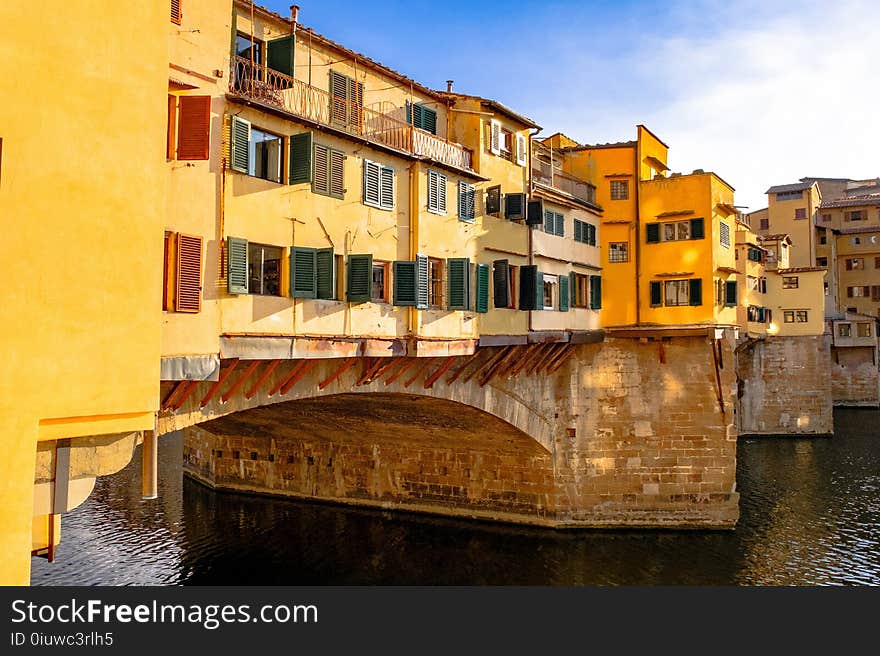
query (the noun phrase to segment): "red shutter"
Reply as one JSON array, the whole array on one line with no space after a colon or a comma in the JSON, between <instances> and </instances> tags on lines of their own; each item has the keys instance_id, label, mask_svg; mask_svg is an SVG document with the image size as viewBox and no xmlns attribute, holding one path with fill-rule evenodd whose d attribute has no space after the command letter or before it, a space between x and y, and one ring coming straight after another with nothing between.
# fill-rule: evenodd
<instances>
[{"instance_id":1,"label":"red shutter","mask_svg":"<svg viewBox=\"0 0 880 656\"><path fill-rule=\"evenodd\" d=\"M201 258L202 238L180 233L178 237L177 260L176 311L196 313L200 311L201 287Z\"/></svg>"},{"instance_id":2,"label":"red shutter","mask_svg":"<svg viewBox=\"0 0 880 656\"><path fill-rule=\"evenodd\" d=\"M210 124L210 96L180 96L179 101L179 111L177 153L177 160L207 160L209 156Z\"/></svg>"},{"instance_id":3,"label":"red shutter","mask_svg":"<svg viewBox=\"0 0 880 656\"><path fill-rule=\"evenodd\" d=\"M170 12L171 21L179 26L181 24L182 14L181 8L182 0L171 0L171 14Z\"/></svg>"}]
</instances>

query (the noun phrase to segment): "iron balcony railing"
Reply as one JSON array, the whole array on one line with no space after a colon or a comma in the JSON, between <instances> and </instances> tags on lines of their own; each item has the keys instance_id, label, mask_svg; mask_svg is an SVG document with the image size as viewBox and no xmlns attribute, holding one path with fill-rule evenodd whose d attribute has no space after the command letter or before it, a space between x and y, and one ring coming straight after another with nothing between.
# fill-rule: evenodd
<instances>
[{"instance_id":1,"label":"iron balcony railing","mask_svg":"<svg viewBox=\"0 0 880 656\"><path fill-rule=\"evenodd\" d=\"M230 80L230 92L277 108L285 112L325 126L341 130L379 144L415 155L430 158L442 163L462 169L472 170L472 151L462 146L416 128L385 113L377 112L355 102L335 96L326 91L242 57L235 57L232 62Z\"/></svg>"},{"instance_id":2,"label":"iron balcony railing","mask_svg":"<svg viewBox=\"0 0 880 656\"><path fill-rule=\"evenodd\" d=\"M591 204L596 204L596 190L594 185L590 183L563 172L549 162L533 156L532 161L532 177L535 182L564 192L576 198Z\"/></svg>"}]
</instances>

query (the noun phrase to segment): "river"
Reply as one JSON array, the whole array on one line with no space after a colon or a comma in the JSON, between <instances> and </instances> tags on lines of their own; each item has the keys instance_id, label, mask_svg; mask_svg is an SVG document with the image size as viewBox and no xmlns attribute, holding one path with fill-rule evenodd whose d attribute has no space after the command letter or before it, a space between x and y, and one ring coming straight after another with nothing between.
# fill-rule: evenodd
<instances>
[{"instance_id":1,"label":"river","mask_svg":"<svg viewBox=\"0 0 880 656\"><path fill-rule=\"evenodd\" d=\"M159 499L141 501L140 454L121 472L98 480L91 498L63 518L62 539L54 564L33 558L33 585L340 585L344 584L641 585L805 585L880 584L880 410L835 410L835 437L830 439L748 438L739 440L737 483L741 496L741 518L735 531L591 531L557 532L267 498L216 493L182 476L181 435L168 436L160 442Z\"/></svg>"}]
</instances>

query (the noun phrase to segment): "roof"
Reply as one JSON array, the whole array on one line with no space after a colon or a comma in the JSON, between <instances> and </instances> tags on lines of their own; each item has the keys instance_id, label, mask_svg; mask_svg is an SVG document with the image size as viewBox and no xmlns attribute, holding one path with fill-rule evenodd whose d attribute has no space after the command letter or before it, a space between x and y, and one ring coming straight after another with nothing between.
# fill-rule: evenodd
<instances>
[{"instance_id":1,"label":"roof","mask_svg":"<svg viewBox=\"0 0 880 656\"><path fill-rule=\"evenodd\" d=\"M812 182L801 182L797 183L772 186L765 192L765 194L801 191L811 188L816 183Z\"/></svg>"},{"instance_id":2,"label":"roof","mask_svg":"<svg viewBox=\"0 0 880 656\"><path fill-rule=\"evenodd\" d=\"M786 233L778 233L776 234L761 236L758 238L764 241L781 241L787 239L790 241L790 236Z\"/></svg>"},{"instance_id":3,"label":"roof","mask_svg":"<svg viewBox=\"0 0 880 656\"><path fill-rule=\"evenodd\" d=\"M661 145L668 149L670 147L659 138L659 137L643 124L638 124L636 129L640 128L644 130L657 140Z\"/></svg>"},{"instance_id":4,"label":"roof","mask_svg":"<svg viewBox=\"0 0 880 656\"><path fill-rule=\"evenodd\" d=\"M873 206L880 205L880 194L869 194L825 201L820 204L820 209L864 206L868 205Z\"/></svg>"},{"instance_id":5,"label":"roof","mask_svg":"<svg viewBox=\"0 0 880 656\"><path fill-rule=\"evenodd\" d=\"M523 124L531 128L541 129L541 126L534 122L533 120L518 113L498 101L470 94L466 94L454 92L445 92L435 91L434 93L443 98L454 100L457 98L467 98L480 101L482 104Z\"/></svg>"},{"instance_id":6,"label":"roof","mask_svg":"<svg viewBox=\"0 0 880 656\"><path fill-rule=\"evenodd\" d=\"M854 227L837 229L832 229L833 233L846 235L853 234L861 234L876 233L880 232L880 227L876 226L862 226L858 227Z\"/></svg>"},{"instance_id":7,"label":"roof","mask_svg":"<svg viewBox=\"0 0 880 656\"><path fill-rule=\"evenodd\" d=\"M402 82L423 94L439 99L443 99L443 95L439 92L421 84L399 72L392 69L362 54L352 50L310 29L297 22L296 27L298 33L302 31L309 33L313 42L330 47L351 58L355 59L360 63L364 63L393 79ZM255 14L292 26L292 20L268 9L253 3ZM252 4L244 0L234 0L234 4L238 4L249 10Z\"/></svg>"},{"instance_id":8,"label":"roof","mask_svg":"<svg viewBox=\"0 0 880 656\"><path fill-rule=\"evenodd\" d=\"M777 269L777 273L782 274L800 273L815 272L823 272L827 271L825 267L796 267L792 268L782 269Z\"/></svg>"},{"instance_id":9,"label":"roof","mask_svg":"<svg viewBox=\"0 0 880 656\"><path fill-rule=\"evenodd\" d=\"M570 150L602 149L623 148L633 148L637 146L637 141L626 141L624 142L615 142L599 144L587 144L571 147Z\"/></svg>"}]
</instances>

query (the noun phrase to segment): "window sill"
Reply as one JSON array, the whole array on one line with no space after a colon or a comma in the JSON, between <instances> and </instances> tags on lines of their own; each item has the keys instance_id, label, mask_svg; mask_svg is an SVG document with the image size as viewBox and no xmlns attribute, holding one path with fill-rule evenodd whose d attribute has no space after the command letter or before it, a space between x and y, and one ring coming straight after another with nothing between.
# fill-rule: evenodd
<instances>
[{"instance_id":1,"label":"window sill","mask_svg":"<svg viewBox=\"0 0 880 656\"><path fill-rule=\"evenodd\" d=\"M269 179L247 173L233 169L229 169L234 173L250 178L260 180L281 186L285 184L282 182ZM172 160L175 161L182 161L180 160Z\"/></svg>"},{"instance_id":2,"label":"window sill","mask_svg":"<svg viewBox=\"0 0 880 656\"><path fill-rule=\"evenodd\" d=\"M446 216L448 212L436 210L435 209L427 208L427 212L441 216Z\"/></svg>"},{"instance_id":3,"label":"window sill","mask_svg":"<svg viewBox=\"0 0 880 656\"><path fill-rule=\"evenodd\" d=\"M364 201L362 205L376 209L384 211L393 211L395 207L383 207L378 204L369 203ZM334 196L330 197L339 198ZM325 194L320 194L323 195Z\"/></svg>"}]
</instances>

